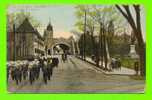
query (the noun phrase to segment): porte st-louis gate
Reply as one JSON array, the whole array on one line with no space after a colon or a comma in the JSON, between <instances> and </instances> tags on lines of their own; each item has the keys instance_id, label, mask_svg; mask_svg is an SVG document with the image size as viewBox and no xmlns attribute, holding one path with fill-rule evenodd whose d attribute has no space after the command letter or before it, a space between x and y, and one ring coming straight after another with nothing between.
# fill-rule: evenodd
<instances>
[{"instance_id":1,"label":"porte st-louis gate","mask_svg":"<svg viewBox=\"0 0 152 100\"><path fill-rule=\"evenodd\" d=\"M44 41L45 51L45 55L54 55L55 54L55 50L57 45L61 45L59 46L63 49L66 49L67 52L68 50L69 53L74 55L75 54L75 50L74 39L71 35L71 37L67 39L63 38L53 38L53 28L51 24L49 23L45 31L44 32ZM64 45L65 48L63 48ZM65 51L65 50L62 50L64 51Z\"/></svg>"}]
</instances>

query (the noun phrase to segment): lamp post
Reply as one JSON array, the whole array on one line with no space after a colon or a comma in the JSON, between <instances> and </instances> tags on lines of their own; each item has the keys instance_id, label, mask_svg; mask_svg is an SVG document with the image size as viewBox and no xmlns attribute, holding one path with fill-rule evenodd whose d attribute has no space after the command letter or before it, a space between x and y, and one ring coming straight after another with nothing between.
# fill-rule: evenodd
<instances>
[{"instance_id":1,"label":"lamp post","mask_svg":"<svg viewBox=\"0 0 152 100\"><path fill-rule=\"evenodd\" d=\"M13 29L14 39L13 41L14 43L13 47L14 45L14 53L13 58L15 62L16 60L16 40L15 42L16 38L16 33L15 26L15 22L13 25Z\"/></svg>"}]
</instances>

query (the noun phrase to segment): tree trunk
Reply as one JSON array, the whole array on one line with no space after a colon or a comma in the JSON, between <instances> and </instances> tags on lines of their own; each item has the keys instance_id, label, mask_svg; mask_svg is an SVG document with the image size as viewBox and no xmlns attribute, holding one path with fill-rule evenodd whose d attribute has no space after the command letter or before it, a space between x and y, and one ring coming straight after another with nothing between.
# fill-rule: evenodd
<instances>
[{"instance_id":1,"label":"tree trunk","mask_svg":"<svg viewBox=\"0 0 152 100\"><path fill-rule=\"evenodd\" d=\"M146 72L145 74L146 69L145 65L146 67L145 60L146 62L145 58L146 60L145 53L145 47L144 43L139 42L141 43L138 44L139 48L139 54L140 60L139 58L140 62L140 74L141 76L145 76Z\"/></svg>"},{"instance_id":2,"label":"tree trunk","mask_svg":"<svg viewBox=\"0 0 152 100\"><path fill-rule=\"evenodd\" d=\"M95 42L94 41L93 32L91 32L91 36L92 44L92 54L95 55Z\"/></svg>"},{"instance_id":3,"label":"tree trunk","mask_svg":"<svg viewBox=\"0 0 152 100\"><path fill-rule=\"evenodd\" d=\"M109 69L107 67L107 54L106 45L107 47L106 42L106 37L104 32L104 58L105 66L105 70Z\"/></svg>"},{"instance_id":4,"label":"tree trunk","mask_svg":"<svg viewBox=\"0 0 152 100\"><path fill-rule=\"evenodd\" d=\"M96 60L96 66L99 67L99 61L100 63L99 56L99 51L98 42L95 47L96 48L95 52Z\"/></svg>"},{"instance_id":5,"label":"tree trunk","mask_svg":"<svg viewBox=\"0 0 152 100\"><path fill-rule=\"evenodd\" d=\"M101 22L100 24L100 35L98 36L100 36L99 40L100 38L99 42L100 46L100 50L99 53L100 51L100 56L101 66L103 69L103 57L104 59L103 55L104 57L104 52L103 39L103 31L104 33L103 27Z\"/></svg>"}]
</instances>

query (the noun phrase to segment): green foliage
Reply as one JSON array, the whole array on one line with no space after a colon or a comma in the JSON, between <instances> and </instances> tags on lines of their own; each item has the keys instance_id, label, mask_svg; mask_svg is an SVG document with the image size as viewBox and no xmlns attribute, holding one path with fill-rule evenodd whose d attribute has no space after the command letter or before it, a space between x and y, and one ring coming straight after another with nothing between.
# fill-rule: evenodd
<instances>
[{"instance_id":1,"label":"green foliage","mask_svg":"<svg viewBox=\"0 0 152 100\"><path fill-rule=\"evenodd\" d=\"M91 36L95 37L95 35L99 36L101 33L105 35L108 42L108 48L109 48L107 52L109 52L111 57L115 57L115 55L118 55L123 56L128 55L130 48L130 36L125 34L122 34L122 32L124 32L126 22L122 16L120 16L120 12L118 12L115 6L109 6L91 5L80 5L75 7L76 9L76 15L77 21L75 25L80 32L84 33L84 27L87 27L87 32L88 30L90 34L88 34L86 38L86 42L87 43L82 43L84 42L83 38L83 34L79 39L80 51L82 54L81 50L83 50L84 46L83 48L84 44L85 44L86 52L87 55L92 55L89 53L94 53L92 52L91 52L95 46L95 45L92 40ZM88 25L84 26L84 14L85 10L87 13L87 24ZM94 52L96 52L95 50Z\"/></svg>"},{"instance_id":2,"label":"green foliage","mask_svg":"<svg viewBox=\"0 0 152 100\"><path fill-rule=\"evenodd\" d=\"M83 21L80 20L76 22L75 25L79 31L83 32L84 28L84 26Z\"/></svg>"},{"instance_id":3,"label":"green foliage","mask_svg":"<svg viewBox=\"0 0 152 100\"><path fill-rule=\"evenodd\" d=\"M134 69L134 64L135 60L130 58L131 57L123 57L122 56L121 61L122 66L127 68Z\"/></svg>"},{"instance_id":4,"label":"green foliage","mask_svg":"<svg viewBox=\"0 0 152 100\"><path fill-rule=\"evenodd\" d=\"M114 55L119 55L123 57L124 56L128 55L130 50L130 36L126 34L121 34L123 35L115 35L112 39L112 41L109 47L109 51L112 57L116 56Z\"/></svg>"},{"instance_id":5,"label":"green foliage","mask_svg":"<svg viewBox=\"0 0 152 100\"><path fill-rule=\"evenodd\" d=\"M84 34L82 34L79 40L80 56L81 55L83 54L83 50L85 46L85 53L87 56L91 56L92 54L92 49L93 47L91 39L91 35L88 33L86 34L85 35L85 42L84 39Z\"/></svg>"}]
</instances>

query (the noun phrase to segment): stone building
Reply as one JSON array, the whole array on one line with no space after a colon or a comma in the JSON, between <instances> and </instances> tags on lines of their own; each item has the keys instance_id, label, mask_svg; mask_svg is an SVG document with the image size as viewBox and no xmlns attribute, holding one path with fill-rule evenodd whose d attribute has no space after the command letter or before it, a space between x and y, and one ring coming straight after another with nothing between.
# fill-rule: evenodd
<instances>
[{"instance_id":1,"label":"stone building","mask_svg":"<svg viewBox=\"0 0 152 100\"><path fill-rule=\"evenodd\" d=\"M44 40L43 38L37 30L35 29L34 28L31 24L28 18L27 17L19 27L15 29L15 33L14 35L15 39L12 39L15 41L12 41L13 46L9 44L11 43L10 42L8 39L8 55L10 51L11 54L13 50L13 54L15 58L15 60L32 59L40 55L44 54ZM7 33L10 34L14 34L12 33ZM13 55L9 55L7 56L11 56ZM11 58L13 57L8 57Z\"/></svg>"},{"instance_id":2,"label":"stone building","mask_svg":"<svg viewBox=\"0 0 152 100\"><path fill-rule=\"evenodd\" d=\"M45 55L51 55L52 49L51 51L51 47L53 43L53 28L50 22L47 26L47 27L44 31L44 36L43 34L44 40L44 42L45 46L44 44L45 48Z\"/></svg>"},{"instance_id":3,"label":"stone building","mask_svg":"<svg viewBox=\"0 0 152 100\"><path fill-rule=\"evenodd\" d=\"M7 30L7 60L14 60L15 55L14 51L13 47L14 49L14 34L12 30Z\"/></svg>"}]
</instances>

